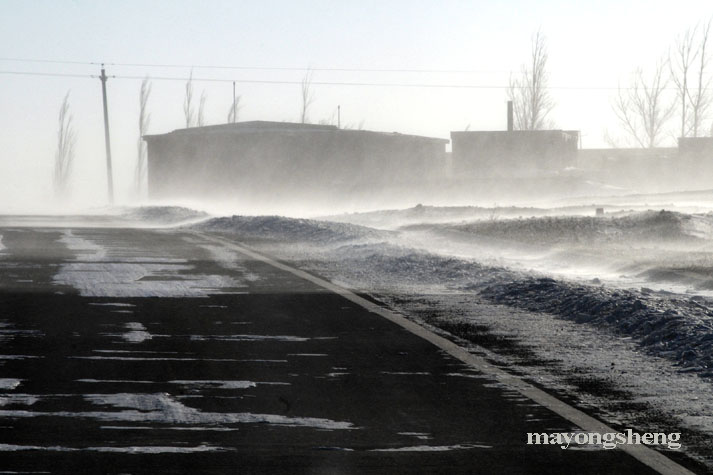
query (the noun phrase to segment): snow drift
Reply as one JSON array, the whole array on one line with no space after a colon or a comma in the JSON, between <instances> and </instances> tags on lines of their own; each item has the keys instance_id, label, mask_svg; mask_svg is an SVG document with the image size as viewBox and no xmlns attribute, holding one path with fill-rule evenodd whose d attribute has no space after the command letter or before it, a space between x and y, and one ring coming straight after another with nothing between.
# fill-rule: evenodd
<instances>
[{"instance_id":1,"label":"snow drift","mask_svg":"<svg viewBox=\"0 0 713 475\"><path fill-rule=\"evenodd\" d=\"M713 376L713 310L704 298L648 290L626 290L565 280L555 280L541 274L486 264L476 259L464 259L408 247L401 238L415 227L409 226L396 233L352 224L272 216L264 217L233 216L212 219L192 226L201 230L234 234L237 239L248 240L262 248L288 259L295 259L339 282L367 292L399 292L415 286L435 286L449 292L475 292L491 302L538 312L546 312L568 320L597 327L616 335L633 337L648 353L672 360L685 371L692 371L704 376ZM437 227L501 241L508 238L548 245L563 242L592 243L609 242L702 243L701 224L712 220L711 216L694 216L666 211L648 211L624 216L608 218L580 217L551 217L443 225Z\"/></svg>"},{"instance_id":2,"label":"snow drift","mask_svg":"<svg viewBox=\"0 0 713 475\"><path fill-rule=\"evenodd\" d=\"M256 239L272 241L297 242L303 242L317 244L330 244L348 241L382 239L386 238L391 233L357 225L305 219L290 218L278 216L235 216L210 219L193 226L194 229L217 232L228 232L237 234L243 239Z\"/></svg>"}]
</instances>

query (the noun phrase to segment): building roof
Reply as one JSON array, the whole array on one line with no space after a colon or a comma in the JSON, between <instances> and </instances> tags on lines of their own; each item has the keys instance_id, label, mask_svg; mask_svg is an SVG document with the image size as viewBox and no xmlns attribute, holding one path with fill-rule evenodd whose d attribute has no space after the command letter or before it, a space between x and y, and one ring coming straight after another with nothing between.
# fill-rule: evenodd
<instances>
[{"instance_id":1,"label":"building roof","mask_svg":"<svg viewBox=\"0 0 713 475\"><path fill-rule=\"evenodd\" d=\"M574 130L550 129L552 130L517 130L509 131L505 130L489 131L451 131L451 137L457 137L481 135L492 135L509 136L514 137L521 136L553 135L578 136L579 132L580 131Z\"/></svg>"},{"instance_id":2,"label":"building roof","mask_svg":"<svg viewBox=\"0 0 713 475\"><path fill-rule=\"evenodd\" d=\"M389 136L409 138L448 143L449 139L434 138L415 135L402 134L395 132L390 133L373 131L349 129L340 129L333 125L306 124L287 122L259 121L247 121L234 123L178 129L166 134L158 134L144 135L143 139L149 139L157 137L195 135L220 134L241 134L264 133L304 133L335 132L353 134L376 134L384 136Z\"/></svg>"}]
</instances>

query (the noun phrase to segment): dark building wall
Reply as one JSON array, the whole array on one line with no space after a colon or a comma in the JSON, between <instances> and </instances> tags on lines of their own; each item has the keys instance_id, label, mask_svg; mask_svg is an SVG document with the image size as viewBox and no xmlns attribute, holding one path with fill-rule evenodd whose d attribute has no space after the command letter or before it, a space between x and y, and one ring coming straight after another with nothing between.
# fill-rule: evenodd
<instances>
[{"instance_id":1,"label":"dark building wall","mask_svg":"<svg viewBox=\"0 0 713 475\"><path fill-rule=\"evenodd\" d=\"M678 147L597 149L583 149L578 152L577 167L593 179L615 186L641 191L671 191L713 188L713 138L679 138Z\"/></svg>"},{"instance_id":2,"label":"dark building wall","mask_svg":"<svg viewBox=\"0 0 713 475\"><path fill-rule=\"evenodd\" d=\"M307 192L328 196L381 185L412 184L443 177L445 170L445 146L447 140L397 134L388 134L368 131L342 130L329 126L305 126L301 124L241 123L227 125L179 130L168 134L148 136L149 192L151 197L214 197L229 196L238 197L242 194L260 194L268 190L272 197Z\"/></svg>"},{"instance_id":3,"label":"dark building wall","mask_svg":"<svg viewBox=\"0 0 713 475\"><path fill-rule=\"evenodd\" d=\"M547 130L543 131L477 131L451 132L453 171L455 175L506 177L533 175L560 170L575 163L578 146L578 132L574 131Z\"/></svg>"},{"instance_id":4,"label":"dark building wall","mask_svg":"<svg viewBox=\"0 0 713 475\"><path fill-rule=\"evenodd\" d=\"M713 159L713 137L683 137L678 139L679 154L682 156L698 157L709 160Z\"/></svg>"}]
</instances>

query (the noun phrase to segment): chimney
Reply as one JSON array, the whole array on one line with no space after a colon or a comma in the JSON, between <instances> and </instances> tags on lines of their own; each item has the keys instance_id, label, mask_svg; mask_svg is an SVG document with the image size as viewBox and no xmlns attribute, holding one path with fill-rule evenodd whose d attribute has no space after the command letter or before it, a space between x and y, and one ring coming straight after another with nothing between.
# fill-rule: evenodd
<instances>
[{"instance_id":1,"label":"chimney","mask_svg":"<svg viewBox=\"0 0 713 475\"><path fill-rule=\"evenodd\" d=\"M513 102L508 100L507 105L507 130L508 132L512 132L514 127L513 126Z\"/></svg>"}]
</instances>

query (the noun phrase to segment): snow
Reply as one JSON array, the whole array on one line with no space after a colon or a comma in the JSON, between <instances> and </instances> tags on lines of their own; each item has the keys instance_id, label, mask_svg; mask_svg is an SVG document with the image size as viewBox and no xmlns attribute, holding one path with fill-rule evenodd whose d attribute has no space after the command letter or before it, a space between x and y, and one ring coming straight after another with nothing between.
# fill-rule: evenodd
<instances>
[{"instance_id":1,"label":"snow","mask_svg":"<svg viewBox=\"0 0 713 475\"><path fill-rule=\"evenodd\" d=\"M142 206L144 207L124 208L119 209L121 217L130 221L134 221L154 225L183 225L205 219L210 216L205 212L183 207L171 206Z\"/></svg>"},{"instance_id":2,"label":"snow","mask_svg":"<svg viewBox=\"0 0 713 475\"><path fill-rule=\"evenodd\" d=\"M206 229L230 234L232 238L358 292L367 293L418 322L503 365L527 375L546 387L574 395L583 405L597 407L603 420L616 424L672 430L672 423L709 435L713 434L713 301L706 292L706 280L713 281L713 213L687 213L679 211L608 208L606 217L593 217L593 206L584 206L565 217L544 209L513 209L506 217L485 209L464 208L447 211L426 207L334 217L343 223L303 220L297 225L290 218L251 219L243 217L215 220ZM509 352L507 347L490 350L477 344L480 328L486 328L488 339L510 342L520 350ZM586 393L577 382L592 380L611 384L611 395ZM632 411L621 404L617 390L628 393L632 405L642 403L649 409ZM699 440L689 439L689 449L710 456ZM452 377L478 377L461 371ZM664 414L665 423L650 414ZM378 225L381 229L369 229L364 224ZM326 376L337 377L343 373L335 372ZM355 227L339 226L353 222Z\"/></svg>"},{"instance_id":3,"label":"snow","mask_svg":"<svg viewBox=\"0 0 713 475\"><path fill-rule=\"evenodd\" d=\"M356 225L305 219L288 218L276 216L233 216L209 219L192 227L204 231L213 231L237 233L246 239L255 238L279 241L287 240L299 242L314 242L331 243L342 242L357 239L382 239L391 233Z\"/></svg>"},{"instance_id":4,"label":"snow","mask_svg":"<svg viewBox=\"0 0 713 475\"><path fill-rule=\"evenodd\" d=\"M289 416L270 414L206 412L185 405L166 393L145 394L129 393L119 393L115 394L87 394L83 396L85 400L98 406L111 406L119 411L37 412L22 410L0 410L0 417L20 418L39 417L64 417L93 419L103 421L148 422L168 424L209 425L255 423L264 423L287 427L302 427L329 430L344 430L357 429L351 423L320 418Z\"/></svg>"},{"instance_id":5,"label":"snow","mask_svg":"<svg viewBox=\"0 0 713 475\"><path fill-rule=\"evenodd\" d=\"M141 323L135 322L129 322L124 325L129 331L121 335L124 340L131 343L141 343L147 340L152 339L152 336Z\"/></svg>"},{"instance_id":6,"label":"snow","mask_svg":"<svg viewBox=\"0 0 713 475\"><path fill-rule=\"evenodd\" d=\"M220 389L244 389L256 387L258 383L251 381L245 381L205 380L195 381L197 380L173 380L168 383L187 386L210 387Z\"/></svg>"},{"instance_id":7,"label":"snow","mask_svg":"<svg viewBox=\"0 0 713 475\"><path fill-rule=\"evenodd\" d=\"M194 341L203 341L207 340L240 342L259 341L264 341L268 340L272 341L289 342L302 342L307 341L311 338L288 335L267 335L245 334L237 334L233 335L191 335L190 339Z\"/></svg>"},{"instance_id":8,"label":"snow","mask_svg":"<svg viewBox=\"0 0 713 475\"><path fill-rule=\"evenodd\" d=\"M40 400L40 396L25 394L4 394L0 396L0 407L18 405L31 406Z\"/></svg>"},{"instance_id":9,"label":"snow","mask_svg":"<svg viewBox=\"0 0 713 475\"><path fill-rule=\"evenodd\" d=\"M35 446L11 444L0 444L0 452L33 451L70 452L82 451L99 452L122 453L145 454L181 453L213 452L235 450L231 448L220 447L202 444L194 447L178 446L120 446L98 447L76 447L54 446ZM21 472L24 473L33 473L31 472Z\"/></svg>"},{"instance_id":10,"label":"snow","mask_svg":"<svg viewBox=\"0 0 713 475\"><path fill-rule=\"evenodd\" d=\"M0 389L5 390L12 390L16 388L20 385L22 381L21 379L5 378L0 378Z\"/></svg>"},{"instance_id":11,"label":"snow","mask_svg":"<svg viewBox=\"0 0 713 475\"><path fill-rule=\"evenodd\" d=\"M135 259L123 258L119 256L109 256L106 248L96 242L76 235L70 230L65 230L60 241L77 254L74 261L62 264L53 278L54 283L70 286L78 290L81 295L87 297L206 297L212 294L228 292L234 292L236 288L245 287L245 283L227 275L194 274L186 272L192 270L193 266L183 260L179 263L175 263L175 259L160 256L139 262Z\"/></svg>"},{"instance_id":12,"label":"snow","mask_svg":"<svg viewBox=\"0 0 713 475\"><path fill-rule=\"evenodd\" d=\"M374 452L437 452L459 450L465 450L477 448L484 449L489 449L493 446L478 444L455 444L457 445L437 446L422 445L416 446L409 446L389 448L370 449Z\"/></svg>"}]
</instances>

